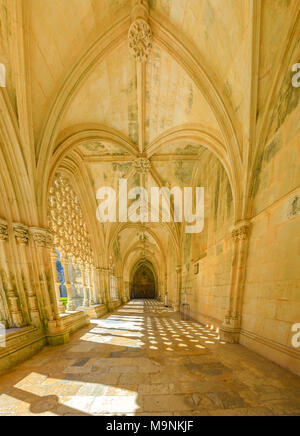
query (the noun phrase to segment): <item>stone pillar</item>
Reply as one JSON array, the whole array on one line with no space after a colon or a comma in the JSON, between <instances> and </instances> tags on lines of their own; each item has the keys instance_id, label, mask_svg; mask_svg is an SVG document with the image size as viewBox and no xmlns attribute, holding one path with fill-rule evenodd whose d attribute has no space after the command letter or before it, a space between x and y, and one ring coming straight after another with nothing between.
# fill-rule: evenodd
<instances>
[{"instance_id":1,"label":"stone pillar","mask_svg":"<svg viewBox=\"0 0 300 436\"><path fill-rule=\"evenodd\" d=\"M129 290L130 289L130 285L128 281L124 282L124 297L127 303L130 299Z\"/></svg>"},{"instance_id":2,"label":"stone pillar","mask_svg":"<svg viewBox=\"0 0 300 436\"><path fill-rule=\"evenodd\" d=\"M163 302L166 308L167 306L168 308L169 303L168 302L168 276L169 275L165 274L165 279L163 293Z\"/></svg>"},{"instance_id":3,"label":"stone pillar","mask_svg":"<svg viewBox=\"0 0 300 436\"><path fill-rule=\"evenodd\" d=\"M117 277L116 279L117 293L118 298L121 302L123 305L125 302L123 295L122 282L122 281L121 277Z\"/></svg>"},{"instance_id":4,"label":"stone pillar","mask_svg":"<svg viewBox=\"0 0 300 436\"><path fill-rule=\"evenodd\" d=\"M182 283L182 266L180 265L176 267L177 279L177 292L175 305L174 310L177 312L179 312L181 308L181 301Z\"/></svg>"},{"instance_id":5,"label":"stone pillar","mask_svg":"<svg viewBox=\"0 0 300 436\"><path fill-rule=\"evenodd\" d=\"M51 258L51 251L53 248L53 234L47 229L32 227L30 230L36 249L38 266L38 270L43 291L43 298L44 298L46 314L48 319L48 323L57 324L53 321L59 320L59 315L56 296L52 275Z\"/></svg>"},{"instance_id":6,"label":"stone pillar","mask_svg":"<svg viewBox=\"0 0 300 436\"><path fill-rule=\"evenodd\" d=\"M8 233L8 225L4 220L0 220L0 260L2 280L5 292L6 290L9 306L9 310L12 321L11 327L24 327L24 322L23 315L19 307L19 299L17 294L13 286L10 273L9 266L7 260L6 254L8 249L8 242L9 238Z\"/></svg>"},{"instance_id":7,"label":"stone pillar","mask_svg":"<svg viewBox=\"0 0 300 436\"><path fill-rule=\"evenodd\" d=\"M103 292L103 284L101 268L97 267L94 271L95 282L96 296L97 294L96 300L98 304L102 304L104 303Z\"/></svg>"},{"instance_id":8,"label":"stone pillar","mask_svg":"<svg viewBox=\"0 0 300 436\"><path fill-rule=\"evenodd\" d=\"M223 340L230 343L238 343L240 336L243 297L244 293L245 279L246 268L250 230L251 223L248 221L242 221L237 224L232 231L233 247L233 258L232 262L230 292L229 308L220 332L221 338Z\"/></svg>"},{"instance_id":9,"label":"stone pillar","mask_svg":"<svg viewBox=\"0 0 300 436\"><path fill-rule=\"evenodd\" d=\"M110 269L106 269L105 272L105 286L106 302L108 310L109 311L111 311L111 301L112 303L111 296L111 292L110 285L111 285L110 281L111 275L111 271Z\"/></svg>"},{"instance_id":10,"label":"stone pillar","mask_svg":"<svg viewBox=\"0 0 300 436\"><path fill-rule=\"evenodd\" d=\"M18 246L18 253L20 258L22 270L22 276L24 283L25 290L27 301L30 321L34 326L39 327L41 323L40 315L38 305L36 293L30 277L30 273L28 265L28 253L29 229L25 225L18 223L14 223L13 226L15 238Z\"/></svg>"},{"instance_id":11,"label":"stone pillar","mask_svg":"<svg viewBox=\"0 0 300 436\"><path fill-rule=\"evenodd\" d=\"M13 326L8 306L6 295L5 295L1 276L0 274L0 322L6 327L4 328L9 328Z\"/></svg>"},{"instance_id":12,"label":"stone pillar","mask_svg":"<svg viewBox=\"0 0 300 436\"><path fill-rule=\"evenodd\" d=\"M89 286L90 293L89 298L89 302L90 306L94 306L95 304L94 285L93 267L91 264L87 264L87 270Z\"/></svg>"},{"instance_id":13,"label":"stone pillar","mask_svg":"<svg viewBox=\"0 0 300 436\"><path fill-rule=\"evenodd\" d=\"M64 314L65 312L65 307L61 300L60 289L60 283L58 279L57 266L57 253L54 247L53 247L50 253L51 263L52 276L55 290L56 300L57 300L58 310L59 314Z\"/></svg>"},{"instance_id":14,"label":"stone pillar","mask_svg":"<svg viewBox=\"0 0 300 436\"><path fill-rule=\"evenodd\" d=\"M84 294L83 307L86 308L90 306L88 294L88 287L87 272L85 263L82 260L81 264L82 268L83 284L83 292Z\"/></svg>"},{"instance_id":15,"label":"stone pillar","mask_svg":"<svg viewBox=\"0 0 300 436\"><path fill-rule=\"evenodd\" d=\"M34 241L36 257L36 266L39 279L39 284L41 285L43 302L43 308L45 312L46 320L49 321L53 321L54 319L53 312L50 299L48 290L47 279L44 264L44 254L43 250L47 247L47 240L45 230L40 228L32 227L34 228L30 228L30 232L32 236L33 241Z\"/></svg>"},{"instance_id":16,"label":"stone pillar","mask_svg":"<svg viewBox=\"0 0 300 436\"><path fill-rule=\"evenodd\" d=\"M67 311L75 311L75 306L73 302L71 291L71 285L69 273L69 267L70 261L68 255L64 252L62 255L61 262L63 266L64 270L65 281L65 285L67 290L68 301L67 306Z\"/></svg>"},{"instance_id":17,"label":"stone pillar","mask_svg":"<svg viewBox=\"0 0 300 436\"><path fill-rule=\"evenodd\" d=\"M95 304L97 305L102 304L101 287L101 279L99 270L100 269L93 266L92 269L92 274L94 286L94 290Z\"/></svg>"}]
</instances>

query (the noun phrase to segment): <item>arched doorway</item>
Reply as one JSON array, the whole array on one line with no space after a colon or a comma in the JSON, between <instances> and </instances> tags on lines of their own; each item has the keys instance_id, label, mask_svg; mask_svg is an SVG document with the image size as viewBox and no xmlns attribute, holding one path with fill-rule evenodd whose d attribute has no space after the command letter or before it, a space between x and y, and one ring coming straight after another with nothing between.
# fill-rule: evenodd
<instances>
[{"instance_id":1,"label":"arched doorway","mask_svg":"<svg viewBox=\"0 0 300 436\"><path fill-rule=\"evenodd\" d=\"M155 299L156 295L156 284L154 275L150 268L146 265L141 265L137 270L134 275L131 287L131 299Z\"/></svg>"}]
</instances>

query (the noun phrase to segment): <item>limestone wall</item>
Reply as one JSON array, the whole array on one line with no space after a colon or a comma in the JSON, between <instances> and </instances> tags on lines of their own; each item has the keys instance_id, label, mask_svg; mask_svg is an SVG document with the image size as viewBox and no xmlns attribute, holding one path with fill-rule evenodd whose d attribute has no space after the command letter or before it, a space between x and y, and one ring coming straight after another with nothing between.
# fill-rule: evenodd
<instances>
[{"instance_id":1,"label":"limestone wall","mask_svg":"<svg viewBox=\"0 0 300 436\"><path fill-rule=\"evenodd\" d=\"M300 321L300 287L299 246L300 242L299 225L299 216L289 216L296 193L300 196L300 188L291 195L288 195L262 213L253 220L253 227L250 242L243 310L241 343L247 345L278 363L300 374L300 353L292 347L292 326Z\"/></svg>"},{"instance_id":2,"label":"limestone wall","mask_svg":"<svg viewBox=\"0 0 300 436\"><path fill-rule=\"evenodd\" d=\"M291 72L287 69L284 81L272 108L273 114L266 147L262 149L257 161L252 180L253 209L252 230L250 240L245 291L244 298L241 342L278 363L300 374L300 351L292 347L292 326L300 321L300 199L299 146L300 124L300 90L291 86ZM299 47L293 54L294 64L299 56Z\"/></svg>"},{"instance_id":3,"label":"limestone wall","mask_svg":"<svg viewBox=\"0 0 300 436\"><path fill-rule=\"evenodd\" d=\"M205 323L212 324L217 327L223 322L228 305L231 267L232 259L232 243L229 230L233 223L233 206L230 185L225 171L219 162L210 152L206 151L203 157L205 163L201 168L201 172L197 185L205 187L205 224L204 231L199 235L185 236L185 241L183 259L183 293L188 292L187 300L191 307L191 317Z\"/></svg>"}]
</instances>

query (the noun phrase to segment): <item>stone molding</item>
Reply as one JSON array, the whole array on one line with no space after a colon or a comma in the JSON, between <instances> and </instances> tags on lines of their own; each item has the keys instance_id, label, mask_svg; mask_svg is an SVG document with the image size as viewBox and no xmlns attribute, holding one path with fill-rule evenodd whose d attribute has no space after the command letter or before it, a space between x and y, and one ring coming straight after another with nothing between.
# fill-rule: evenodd
<instances>
[{"instance_id":1,"label":"stone molding","mask_svg":"<svg viewBox=\"0 0 300 436\"><path fill-rule=\"evenodd\" d=\"M36 227L31 227L30 230L33 240L37 248L47 248L48 246L48 235L49 231L45 229Z\"/></svg>"},{"instance_id":2,"label":"stone molding","mask_svg":"<svg viewBox=\"0 0 300 436\"><path fill-rule=\"evenodd\" d=\"M251 223L247 221L243 221L238 224L232 229L232 237L235 242L243 241L248 239L250 234L250 229Z\"/></svg>"},{"instance_id":3,"label":"stone molding","mask_svg":"<svg viewBox=\"0 0 300 436\"><path fill-rule=\"evenodd\" d=\"M8 235L8 225L6 221L2 219L0 219L0 241L7 241L9 236Z\"/></svg>"},{"instance_id":4,"label":"stone molding","mask_svg":"<svg viewBox=\"0 0 300 436\"><path fill-rule=\"evenodd\" d=\"M21 245L25 245L28 244L29 238L29 231L28 227L23 224L19 223L14 223L13 226L14 233L16 241Z\"/></svg>"},{"instance_id":5,"label":"stone molding","mask_svg":"<svg viewBox=\"0 0 300 436\"><path fill-rule=\"evenodd\" d=\"M141 157L141 158L136 159L133 163L135 169L137 173L142 174L146 174L151 170L152 166L152 165L149 159Z\"/></svg>"}]
</instances>

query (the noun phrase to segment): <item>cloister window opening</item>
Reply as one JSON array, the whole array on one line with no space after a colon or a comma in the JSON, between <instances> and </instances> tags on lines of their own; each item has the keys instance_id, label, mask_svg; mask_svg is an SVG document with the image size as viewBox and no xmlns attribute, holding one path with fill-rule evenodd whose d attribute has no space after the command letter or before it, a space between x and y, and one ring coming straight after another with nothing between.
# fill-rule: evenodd
<instances>
[{"instance_id":1,"label":"cloister window opening","mask_svg":"<svg viewBox=\"0 0 300 436\"><path fill-rule=\"evenodd\" d=\"M110 291L111 301L115 301L119 300L118 286L118 282L117 278L113 275L111 275L110 282Z\"/></svg>"},{"instance_id":2,"label":"cloister window opening","mask_svg":"<svg viewBox=\"0 0 300 436\"><path fill-rule=\"evenodd\" d=\"M52 255L53 270L56 282L55 286L59 309L62 314L65 310L74 311L80 308L84 308L95 305L97 301L95 294L95 286L94 282L95 278L94 254L92 249L89 235L80 204L79 199L67 178L61 174L57 173L49 192L48 213L49 227L54 236L54 249Z\"/></svg>"},{"instance_id":3,"label":"cloister window opening","mask_svg":"<svg viewBox=\"0 0 300 436\"><path fill-rule=\"evenodd\" d=\"M59 283L60 283L59 288L61 301L62 301L65 307L67 304L67 290L65 284L65 276L63 266L61 262L61 253L57 250L55 250L57 254L56 267L58 279Z\"/></svg>"}]
</instances>

